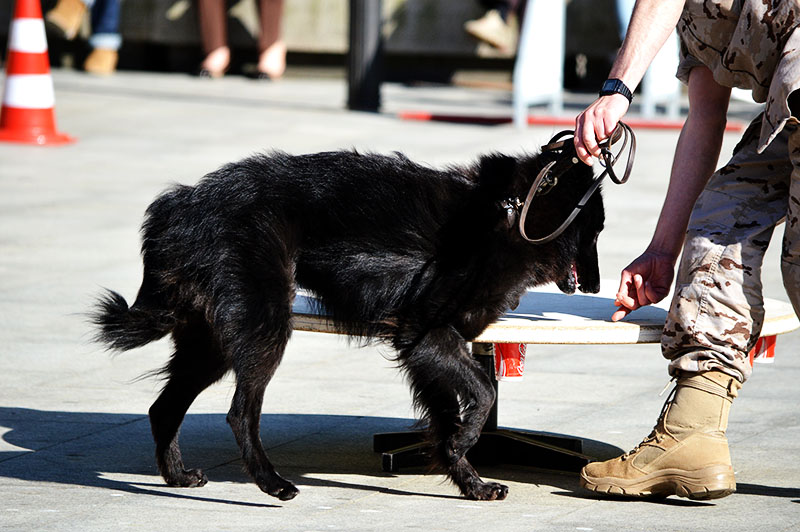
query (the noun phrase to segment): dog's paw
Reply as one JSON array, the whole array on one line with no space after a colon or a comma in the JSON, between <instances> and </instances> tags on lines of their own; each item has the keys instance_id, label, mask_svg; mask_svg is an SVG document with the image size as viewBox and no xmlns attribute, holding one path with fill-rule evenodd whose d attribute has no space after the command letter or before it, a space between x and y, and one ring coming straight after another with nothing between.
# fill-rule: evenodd
<instances>
[{"instance_id":1,"label":"dog's paw","mask_svg":"<svg viewBox=\"0 0 800 532\"><path fill-rule=\"evenodd\" d=\"M487 483L482 483L476 486L471 493L467 494L467 497L474 500L501 500L505 499L508 493L508 487L502 484L494 482L489 482Z\"/></svg>"},{"instance_id":2,"label":"dog's paw","mask_svg":"<svg viewBox=\"0 0 800 532\"><path fill-rule=\"evenodd\" d=\"M300 491L290 482L276 475L276 478L271 481L263 484L259 483L259 488L266 493L283 501L287 501L293 499Z\"/></svg>"},{"instance_id":3,"label":"dog's paw","mask_svg":"<svg viewBox=\"0 0 800 532\"><path fill-rule=\"evenodd\" d=\"M287 501L292 499L300 492L294 485L290 484L280 489L275 493L269 493L272 495L283 501Z\"/></svg>"},{"instance_id":4,"label":"dog's paw","mask_svg":"<svg viewBox=\"0 0 800 532\"><path fill-rule=\"evenodd\" d=\"M178 487L202 487L208 482L208 478L201 469L193 469L189 470L183 470L179 473L175 474L171 477L165 479L169 486Z\"/></svg>"}]
</instances>

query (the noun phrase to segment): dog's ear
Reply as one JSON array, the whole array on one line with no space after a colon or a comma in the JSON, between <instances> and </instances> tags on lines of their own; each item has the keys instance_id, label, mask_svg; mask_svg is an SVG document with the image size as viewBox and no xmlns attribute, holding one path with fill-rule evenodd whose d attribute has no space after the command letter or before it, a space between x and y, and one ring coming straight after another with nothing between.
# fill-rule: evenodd
<instances>
[{"instance_id":1,"label":"dog's ear","mask_svg":"<svg viewBox=\"0 0 800 532\"><path fill-rule=\"evenodd\" d=\"M477 174L477 180L478 188L491 197L499 197L504 195L511 188L517 169L517 158L501 154L489 154L481 157L478 163Z\"/></svg>"}]
</instances>

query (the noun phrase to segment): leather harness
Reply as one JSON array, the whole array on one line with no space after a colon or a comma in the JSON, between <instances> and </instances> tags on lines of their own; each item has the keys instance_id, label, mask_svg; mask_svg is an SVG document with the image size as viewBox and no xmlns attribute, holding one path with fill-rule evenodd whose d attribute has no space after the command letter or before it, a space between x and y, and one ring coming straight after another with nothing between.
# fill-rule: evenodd
<instances>
[{"instance_id":1,"label":"leather harness","mask_svg":"<svg viewBox=\"0 0 800 532\"><path fill-rule=\"evenodd\" d=\"M543 167L534 179L524 202L517 197L504 200L499 204L506 210L510 224L514 226L514 218L518 218L518 226L520 234L525 240L534 244L545 244L560 236L574 220L600 186L603 179L607 176L616 184L626 184L631 172L636 150L636 140L632 128L620 121L611 136L601 144L601 164L604 168L603 172L593 178L591 185L562 224L551 233L541 238L530 238L525 232L525 223L531 203L536 196L544 195L557 185L559 178L577 164L583 164L577 156L574 146L574 130L566 130L559 132L541 149L542 153L553 152L557 154L557 158ZM617 177L613 167L630 142L630 147L625 171L621 179ZM610 148L622 138L623 143L615 155Z\"/></svg>"}]
</instances>

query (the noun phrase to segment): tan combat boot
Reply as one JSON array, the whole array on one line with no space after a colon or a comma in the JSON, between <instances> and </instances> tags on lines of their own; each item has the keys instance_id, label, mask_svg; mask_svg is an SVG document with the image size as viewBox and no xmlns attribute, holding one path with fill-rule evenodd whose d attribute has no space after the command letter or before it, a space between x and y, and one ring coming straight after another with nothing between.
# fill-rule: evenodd
<instances>
[{"instance_id":1,"label":"tan combat boot","mask_svg":"<svg viewBox=\"0 0 800 532\"><path fill-rule=\"evenodd\" d=\"M61 33L63 38L70 40L74 39L80 30L87 8L86 4L80 0L59 0L55 7L46 13L45 19L51 28Z\"/></svg>"},{"instance_id":2,"label":"tan combat boot","mask_svg":"<svg viewBox=\"0 0 800 532\"><path fill-rule=\"evenodd\" d=\"M633 450L617 458L608 461L588 464L581 472L581 486L596 492L631 497L664 497L672 495L694 499L714 499L724 497L734 492L736 488L725 431L727 427L730 406L741 385L737 380L719 371L713 371L679 379L677 385L663 407L661 415L652 433Z\"/></svg>"}]
</instances>

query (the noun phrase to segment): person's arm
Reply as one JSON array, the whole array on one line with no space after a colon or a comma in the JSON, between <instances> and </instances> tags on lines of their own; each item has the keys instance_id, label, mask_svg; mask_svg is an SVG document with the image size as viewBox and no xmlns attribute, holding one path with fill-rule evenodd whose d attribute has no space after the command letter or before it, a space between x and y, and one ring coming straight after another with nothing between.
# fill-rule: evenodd
<instances>
[{"instance_id":1,"label":"person's arm","mask_svg":"<svg viewBox=\"0 0 800 532\"><path fill-rule=\"evenodd\" d=\"M631 18L629 28L621 48L609 74L609 79L620 79L632 92L637 87L655 56L676 26L686 0L637 0ZM607 139L628 109L629 101L619 93L600 97L577 117L576 122L574 141L578 156L585 164L592 165L592 156L599 157L600 153L598 142Z\"/></svg>"},{"instance_id":2,"label":"person's arm","mask_svg":"<svg viewBox=\"0 0 800 532\"><path fill-rule=\"evenodd\" d=\"M689 98L689 113L680 135L676 149L667 193L653 237L644 253L623 270L615 304L620 307L612 316L612 321L617 321L639 307L660 301L668 294L674 277L674 267L682 248L691 212L696 200L716 168L721 148L731 90L716 83L709 69L705 67L696 67L690 71L688 92Z\"/></svg>"}]
</instances>

